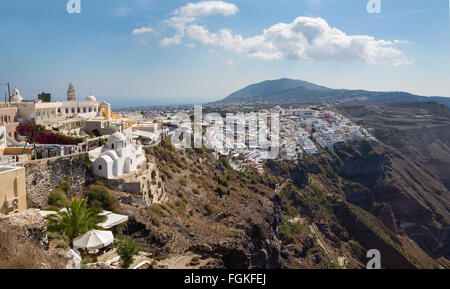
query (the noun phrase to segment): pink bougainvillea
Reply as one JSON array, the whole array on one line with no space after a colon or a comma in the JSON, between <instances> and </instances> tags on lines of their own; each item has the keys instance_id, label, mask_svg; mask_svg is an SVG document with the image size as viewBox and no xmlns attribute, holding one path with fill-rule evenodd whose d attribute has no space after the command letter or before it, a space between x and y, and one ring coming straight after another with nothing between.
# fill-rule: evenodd
<instances>
[{"instance_id":1,"label":"pink bougainvillea","mask_svg":"<svg viewBox=\"0 0 450 289\"><path fill-rule=\"evenodd\" d=\"M81 143L82 139L64 135L60 134L47 132L41 127L35 127L35 142L39 144L47 144L70 145L75 145ZM30 137L33 133L33 126L29 124L25 124L27 125L22 125L17 128L17 131L21 134Z\"/></svg>"}]
</instances>

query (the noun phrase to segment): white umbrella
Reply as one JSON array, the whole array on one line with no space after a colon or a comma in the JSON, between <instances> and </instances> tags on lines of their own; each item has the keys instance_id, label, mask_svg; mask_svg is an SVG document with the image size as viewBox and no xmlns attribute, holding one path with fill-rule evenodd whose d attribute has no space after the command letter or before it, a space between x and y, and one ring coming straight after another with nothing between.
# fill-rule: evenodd
<instances>
[{"instance_id":1,"label":"white umbrella","mask_svg":"<svg viewBox=\"0 0 450 289\"><path fill-rule=\"evenodd\" d=\"M107 246L114 242L114 237L112 231L106 231L92 230L85 234L74 239L73 244L74 249L81 248L90 250L99 249Z\"/></svg>"},{"instance_id":2,"label":"white umbrella","mask_svg":"<svg viewBox=\"0 0 450 289\"><path fill-rule=\"evenodd\" d=\"M105 229L109 229L113 227L128 221L128 216L122 215L117 214L106 211L105 211L100 215L103 215L107 217L106 221L97 225Z\"/></svg>"}]
</instances>

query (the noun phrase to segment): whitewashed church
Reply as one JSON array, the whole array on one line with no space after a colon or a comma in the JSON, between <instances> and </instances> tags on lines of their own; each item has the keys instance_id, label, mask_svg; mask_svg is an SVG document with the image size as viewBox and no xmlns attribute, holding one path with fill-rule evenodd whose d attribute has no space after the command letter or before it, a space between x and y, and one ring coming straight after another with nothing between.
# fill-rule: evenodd
<instances>
[{"instance_id":1,"label":"whitewashed church","mask_svg":"<svg viewBox=\"0 0 450 289\"><path fill-rule=\"evenodd\" d=\"M146 160L144 152L141 145L136 144L129 138L125 137L122 133L116 132L109 137L105 146L101 148L101 151L96 158L92 165L92 171L94 175L109 179L117 178L124 174L136 171L139 164L143 163Z\"/></svg>"}]
</instances>

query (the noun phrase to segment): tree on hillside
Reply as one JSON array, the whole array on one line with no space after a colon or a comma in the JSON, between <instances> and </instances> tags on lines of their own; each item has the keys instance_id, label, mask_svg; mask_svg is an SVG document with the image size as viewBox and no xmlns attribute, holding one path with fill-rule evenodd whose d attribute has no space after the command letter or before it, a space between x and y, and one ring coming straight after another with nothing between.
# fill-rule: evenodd
<instances>
[{"instance_id":1,"label":"tree on hillside","mask_svg":"<svg viewBox=\"0 0 450 289\"><path fill-rule=\"evenodd\" d=\"M138 242L137 242L130 237L128 236L119 236L116 240L114 244L115 247L118 255L121 257L120 263L120 267L123 269L128 269L134 261L134 256L138 255L139 253L142 249Z\"/></svg>"},{"instance_id":2,"label":"tree on hillside","mask_svg":"<svg viewBox=\"0 0 450 289\"><path fill-rule=\"evenodd\" d=\"M72 197L71 203L65 205L66 211L61 211L56 214L46 216L49 221L47 228L51 232L57 232L62 233L69 238L71 246L73 246L73 240L77 237L82 235L93 229L102 229L98 225L106 220L106 216L100 215L102 209L96 208L87 208L87 199L85 198L80 200Z\"/></svg>"},{"instance_id":3,"label":"tree on hillside","mask_svg":"<svg viewBox=\"0 0 450 289\"><path fill-rule=\"evenodd\" d=\"M88 200L87 204L88 208L93 207L109 211L112 211L116 213L121 213L120 209L120 205L118 199L113 196L108 189L108 188L102 185L90 185L87 189L84 195Z\"/></svg>"}]
</instances>

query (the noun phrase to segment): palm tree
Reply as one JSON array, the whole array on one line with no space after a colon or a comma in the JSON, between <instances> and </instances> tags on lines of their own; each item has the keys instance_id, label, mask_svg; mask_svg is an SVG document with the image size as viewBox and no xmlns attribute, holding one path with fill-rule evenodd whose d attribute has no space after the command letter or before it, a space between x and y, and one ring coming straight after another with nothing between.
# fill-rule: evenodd
<instances>
[{"instance_id":1,"label":"palm tree","mask_svg":"<svg viewBox=\"0 0 450 289\"><path fill-rule=\"evenodd\" d=\"M47 216L49 222L47 227L50 232L60 232L67 236L70 241L70 245L73 246L73 240L77 237L88 232L89 231L95 229L102 229L98 225L106 220L106 216L100 215L102 209L96 208L87 208L87 198L80 199L72 198L71 202L65 206L66 210L58 212L59 213Z\"/></svg>"}]
</instances>

